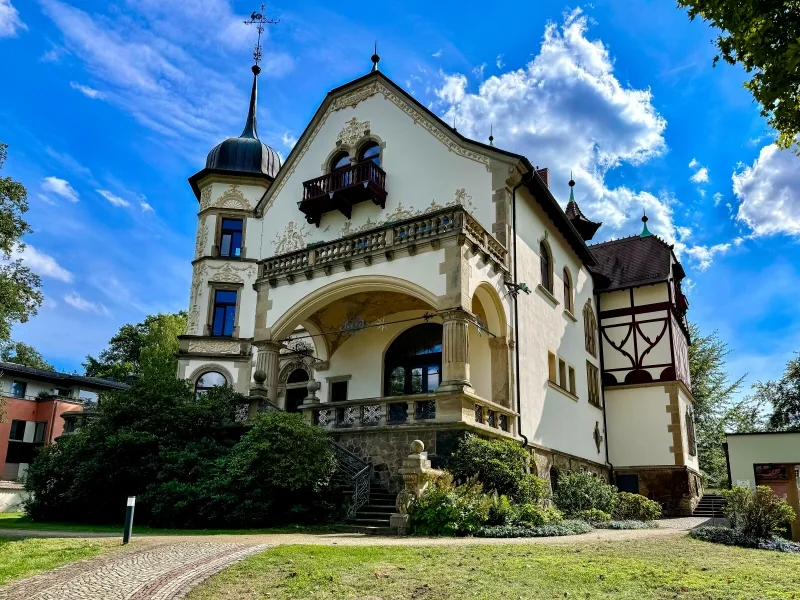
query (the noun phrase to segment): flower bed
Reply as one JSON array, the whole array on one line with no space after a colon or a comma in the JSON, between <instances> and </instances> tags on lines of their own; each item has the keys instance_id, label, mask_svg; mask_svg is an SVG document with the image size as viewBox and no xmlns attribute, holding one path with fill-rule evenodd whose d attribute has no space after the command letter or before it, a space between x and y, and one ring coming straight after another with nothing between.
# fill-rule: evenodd
<instances>
[{"instance_id":1,"label":"flower bed","mask_svg":"<svg viewBox=\"0 0 800 600\"><path fill-rule=\"evenodd\" d=\"M800 543L790 541L777 537L765 538L761 539L747 536L739 530L718 526L703 526L693 529L690 533L691 537L704 541L734 546L800 554Z\"/></svg>"}]
</instances>

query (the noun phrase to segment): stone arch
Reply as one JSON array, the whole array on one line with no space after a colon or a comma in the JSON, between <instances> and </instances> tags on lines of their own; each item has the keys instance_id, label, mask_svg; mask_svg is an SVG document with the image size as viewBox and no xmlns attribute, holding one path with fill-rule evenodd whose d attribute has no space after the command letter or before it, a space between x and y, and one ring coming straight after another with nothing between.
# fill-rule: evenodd
<instances>
[{"instance_id":1,"label":"stone arch","mask_svg":"<svg viewBox=\"0 0 800 600\"><path fill-rule=\"evenodd\" d=\"M206 373L213 372L218 372L225 377L228 386L234 387L235 383L235 380L231 372L224 366L214 363L209 363L196 368L187 379L191 382L192 386L196 385L199 378Z\"/></svg>"},{"instance_id":2,"label":"stone arch","mask_svg":"<svg viewBox=\"0 0 800 600\"><path fill-rule=\"evenodd\" d=\"M546 233L543 237L538 240L539 246L537 249L540 260L540 283L550 294L554 294L555 290L555 264L554 255ZM546 252L547 264L547 282L544 277L545 273L543 263L543 251Z\"/></svg>"},{"instance_id":3,"label":"stone arch","mask_svg":"<svg viewBox=\"0 0 800 600\"><path fill-rule=\"evenodd\" d=\"M280 368L278 380L279 385L286 385L290 374L294 371L299 369L305 371L309 377L309 379L313 377L313 370L302 360L292 360Z\"/></svg>"},{"instance_id":4,"label":"stone arch","mask_svg":"<svg viewBox=\"0 0 800 600\"><path fill-rule=\"evenodd\" d=\"M497 290L485 281L476 287L472 297L472 312L481 320L485 320L484 326L488 331L481 331L470 325L469 334L471 383L477 394L504 406L511 407L511 390L510 351L508 343L508 328L505 311Z\"/></svg>"},{"instance_id":5,"label":"stone arch","mask_svg":"<svg viewBox=\"0 0 800 600\"><path fill-rule=\"evenodd\" d=\"M438 297L423 287L407 280L385 275L362 275L338 280L315 290L297 302L274 322L270 329L272 339L281 340L288 336L298 324L306 321L308 317L320 309L346 296L361 292L371 292L390 291L405 294L423 301L435 311L438 307Z\"/></svg>"}]
</instances>

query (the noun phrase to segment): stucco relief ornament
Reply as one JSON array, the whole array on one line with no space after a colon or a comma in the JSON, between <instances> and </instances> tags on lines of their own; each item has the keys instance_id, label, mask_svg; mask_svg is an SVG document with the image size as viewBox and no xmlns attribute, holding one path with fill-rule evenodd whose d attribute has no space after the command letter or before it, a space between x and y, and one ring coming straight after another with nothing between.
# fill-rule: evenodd
<instances>
[{"instance_id":1,"label":"stucco relief ornament","mask_svg":"<svg viewBox=\"0 0 800 600\"><path fill-rule=\"evenodd\" d=\"M475 208L471 201L473 196L467 194L465 188L461 188L455 190L455 200L447 204L447 206L460 205L464 207L470 214L474 213Z\"/></svg>"},{"instance_id":2,"label":"stucco relief ornament","mask_svg":"<svg viewBox=\"0 0 800 600\"><path fill-rule=\"evenodd\" d=\"M407 209L403 206L402 202L398 202L397 208L391 213L386 216L385 222L390 223L396 221L408 219L419 215L421 211L413 209L413 206Z\"/></svg>"},{"instance_id":3,"label":"stucco relief ornament","mask_svg":"<svg viewBox=\"0 0 800 600\"><path fill-rule=\"evenodd\" d=\"M306 247L307 243L305 239L311 235L311 231L308 231L305 224L300 227L294 221L290 221L285 227L281 235L276 233L276 239L271 242L275 247L275 255L302 249Z\"/></svg>"},{"instance_id":4,"label":"stucco relief ornament","mask_svg":"<svg viewBox=\"0 0 800 600\"><path fill-rule=\"evenodd\" d=\"M234 283L244 283L244 277L253 277L255 274L255 265L251 265L238 267L234 267L231 263L225 263L221 268L211 270L210 279L215 282Z\"/></svg>"},{"instance_id":5,"label":"stucco relief ornament","mask_svg":"<svg viewBox=\"0 0 800 600\"><path fill-rule=\"evenodd\" d=\"M238 185L232 184L219 198L213 205L220 208L233 209L249 210L252 208L242 192L238 189Z\"/></svg>"},{"instance_id":6,"label":"stucco relief ornament","mask_svg":"<svg viewBox=\"0 0 800 600\"><path fill-rule=\"evenodd\" d=\"M198 228L196 240L195 258L198 258L202 256L205 250L209 235L209 230L207 220L203 217Z\"/></svg>"},{"instance_id":7,"label":"stucco relief ornament","mask_svg":"<svg viewBox=\"0 0 800 600\"><path fill-rule=\"evenodd\" d=\"M200 209L203 210L207 208L211 205L212 187L213 186L209 185L203 189L201 193L200 202Z\"/></svg>"},{"instance_id":8,"label":"stucco relief ornament","mask_svg":"<svg viewBox=\"0 0 800 600\"><path fill-rule=\"evenodd\" d=\"M193 268L193 274L189 305L190 309L187 319L187 324L186 333L190 335L195 334L198 326L200 311L199 300L204 278L206 273L206 268L205 263L200 262L195 264Z\"/></svg>"},{"instance_id":9,"label":"stucco relief ornament","mask_svg":"<svg viewBox=\"0 0 800 600\"><path fill-rule=\"evenodd\" d=\"M357 121L356 117L351 118L340 132L338 136L338 141L347 146L352 147L364 137L366 136L370 128L370 121L365 121L361 122Z\"/></svg>"},{"instance_id":10,"label":"stucco relief ornament","mask_svg":"<svg viewBox=\"0 0 800 600\"><path fill-rule=\"evenodd\" d=\"M189 352L193 352L215 354L238 354L240 350L239 343L235 341L221 341L199 340L194 340L189 342Z\"/></svg>"}]
</instances>

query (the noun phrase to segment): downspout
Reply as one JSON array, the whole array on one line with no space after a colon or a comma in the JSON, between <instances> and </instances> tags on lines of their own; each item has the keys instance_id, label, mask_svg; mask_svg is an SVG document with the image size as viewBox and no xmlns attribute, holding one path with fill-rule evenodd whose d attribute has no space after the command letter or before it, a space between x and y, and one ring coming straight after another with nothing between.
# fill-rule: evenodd
<instances>
[{"instance_id":1,"label":"downspout","mask_svg":"<svg viewBox=\"0 0 800 600\"><path fill-rule=\"evenodd\" d=\"M600 301L600 296L598 293L597 298L597 342L599 349L599 359L600 366L599 371L600 383L600 387L602 391L602 411L605 435L604 437L606 456L606 463L610 466L609 481L614 482L614 468L610 460L608 445L608 434L606 414L605 386L603 382L602 371L602 367L604 363L602 339L600 333L600 314L601 310Z\"/></svg>"},{"instance_id":2,"label":"downspout","mask_svg":"<svg viewBox=\"0 0 800 600\"><path fill-rule=\"evenodd\" d=\"M520 349L521 329L519 320L518 303L518 297L519 289L512 295L514 299L515 348L515 369L516 391L518 422L517 432L523 440L523 447L527 447L528 443L528 438L522 433L521 396L520 371L520 359L519 355ZM512 188L512 219L513 251L512 264L514 285L518 284L517 273L517 239L516 216L516 192L518 188L527 183L535 176L535 171L528 171L522 175L521 181Z\"/></svg>"}]
</instances>

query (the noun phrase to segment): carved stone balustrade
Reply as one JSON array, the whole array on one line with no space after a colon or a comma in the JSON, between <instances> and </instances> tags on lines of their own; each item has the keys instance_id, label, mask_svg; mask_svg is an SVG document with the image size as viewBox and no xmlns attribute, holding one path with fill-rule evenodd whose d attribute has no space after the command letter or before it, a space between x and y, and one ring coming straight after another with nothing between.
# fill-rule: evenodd
<instances>
[{"instance_id":1,"label":"carved stone balustrade","mask_svg":"<svg viewBox=\"0 0 800 600\"><path fill-rule=\"evenodd\" d=\"M348 270L353 268L357 259L359 266L370 266L375 259L393 260L397 252L406 252L412 256L425 244L437 250L445 240L454 240L460 244L468 244L473 252L481 255L486 263L490 263L499 271L507 272L507 249L488 232L460 204L439 209L408 219L378 225L373 228L351 234L330 242L317 244L262 260L259 264L259 278L268 280L272 286L277 286L281 279L292 284L298 275L309 279L323 272L327 275L338 265Z\"/></svg>"}]
</instances>

